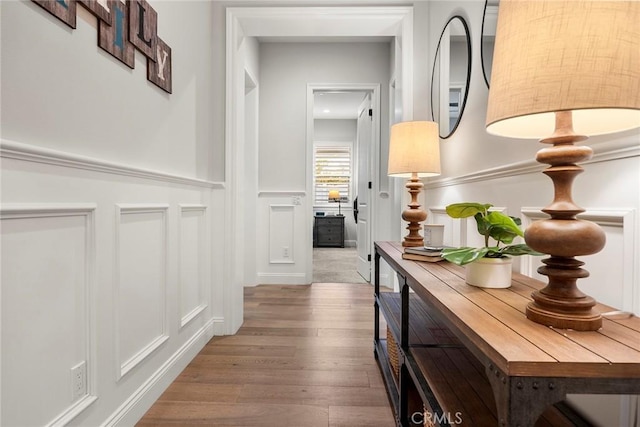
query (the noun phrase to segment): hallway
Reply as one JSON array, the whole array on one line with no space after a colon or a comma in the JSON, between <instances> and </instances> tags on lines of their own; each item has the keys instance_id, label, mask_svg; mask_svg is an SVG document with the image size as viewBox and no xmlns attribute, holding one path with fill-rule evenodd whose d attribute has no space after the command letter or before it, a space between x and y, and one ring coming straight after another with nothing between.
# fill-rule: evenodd
<instances>
[{"instance_id":1,"label":"hallway","mask_svg":"<svg viewBox=\"0 0 640 427\"><path fill-rule=\"evenodd\" d=\"M394 426L394 421L385 389L373 353L373 288L368 284L321 283L308 286L288 286L270 285L245 288L245 323L236 335L213 338L152 407L137 425L141 427L165 425L268 426L361 426L378 427Z\"/></svg>"},{"instance_id":2,"label":"hallway","mask_svg":"<svg viewBox=\"0 0 640 427\"><path fill-rule=\"evenodd\" d=\"M357 250L353 247L347 247L343 248L313 248L313 274L312 283L367 283L357 271Z\"/></svg>"}]
</instances>

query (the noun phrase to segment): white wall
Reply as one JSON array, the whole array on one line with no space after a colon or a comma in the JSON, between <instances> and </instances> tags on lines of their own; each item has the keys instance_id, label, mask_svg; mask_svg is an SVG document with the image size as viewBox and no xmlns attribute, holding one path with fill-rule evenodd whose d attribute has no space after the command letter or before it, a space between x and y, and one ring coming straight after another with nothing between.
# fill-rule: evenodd
<instances>
[{"instance_id":1,"label":"white wall","mask_svg":"<svg viewBox=\"0 0 640 427\"><path fill-rule=\"evenodd\" d=\"M525 225L539 218L537 212L553 200L552 181L541 173L544 166L535 162L535 152L543 147L535 141L515 140L487 135L484 127L488 90L482 75L480 49L483 2L458 2L434 1L427 4L417 3L415 9L429 7L429 24L422 26L416 21L416 28L429 28L428 38L416 37L416 52L429 52L432 62L439 34L449 17L459 13L468 21L472 43L472 73L467 104L459 126L454 135L441 143L442 176L429 181L426 187L428 205L434 222L444 222L447 227L445 244L465 244L464 231L468 226L470 235L474 234L473 224L460 224L447 218L443 210L447 204L464 201L488 202L505 209L508 214L521 217ZM575 202L587 210L585 216L601 225L607 236L607 245L602 252L583 258L591 277L577 281L579 288L600 302L640 314L640 253L640 148L638 144L640 134L637 130L592 138L585 143L595 150L594 160L584 165L585 171L575 180L573 196ZM629 405L635 405L635 400L621 399L615 396L597 397L598 405L583 397L575 396L573 400L579 403L580 409L604 425L631 425ZM540 278L535 271L540 260L529 263L522 257L522 272ZM416 92L416 111L424 111L424 105L418 100L429 99L429 94Z\"/></svg>"},{"instance_id":2,"label":"white wall","mask_svg":"<svg viewBox=\"0 0 640 427\"><path fill-rule=\"evenodd\" d=\"M223 292L224 166L222 131L210 120L215 98L221 96L212 90L214 63L209 41L213 38L212 5L207 2L150 2L158 14L158 34L173 50L173 94L167 94L146 80L146 60L138 51L133 71L97 46L97 20L78 5L77 29L71 30L33 2L1 2L2 98L2 178L1 383L0 424L8 426L46 425L56 423L74 425L132 425L213 334L224 331ZM87 389L73 396L71 368L85 364Z\"/></svg>"},{"instance_id":3,"label":"white wall","mask_svg":"<svg viewBox=\"0 0 640 427\"><path fill-rule=\"evenodd\" d=\"M261 43L260 48L260 115L259 146L259 180L258 233L256 242L258 247L258 278L260 283L304 283L307 269L305 252L312 246L311 236L312 218L306 215L308 203L312 203L312 194L306 194L306 183L312 172L311 164L307 164L306 128L307 94L307 84L381 84L381 114L382 122L381 141L388 141L388 126L384 118L388 116L388 93L390 61L390 43ZM274 227L274 221L290 221L294 225L283 230ZM282 246L293 248L290 258L282 259Z\"/></svg>"}]
</instances>

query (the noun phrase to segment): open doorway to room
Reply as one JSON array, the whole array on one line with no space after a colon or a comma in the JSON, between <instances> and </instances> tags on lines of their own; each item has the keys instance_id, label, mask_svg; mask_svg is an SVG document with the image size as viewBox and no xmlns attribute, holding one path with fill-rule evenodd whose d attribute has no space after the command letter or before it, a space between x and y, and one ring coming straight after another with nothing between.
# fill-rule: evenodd
<instances>
[{"instance_id":1,"label":"open doorway to room","mask_svg":"<svg viewBox=\"0 0 640 427\"><path fill-rule=\"evenodd\" d=\"M313 188L313 267L312 282L365 283L370 280L370 207L369 196L371 176L371 157L375 138L373 110L374 89L359 85L351 87L347 85L340 88L315 88L312 92L313 105L311 121L312 133L312 176Z\"/></svg>"},{"instance_id":2,"label":"open doorway to room","mask_svg":"<svg viewBox=\"0 0 640 427\"><path fill-rule=\"evenodd\" d=\"M370 152L375 176L370 180L371 221L358 221L358 226L376 232L365 244L368 256L358 264L370 271L373 240L387 237L389 198L387 180L380 175L381 160L386 154L386 146L379 142L388 138L389 103L386 84L393 77L401 80L403 116L412 117L413 94L413 6L304 7L226 7L225 128L225 182L224 207L227 220L222 242L225 248L225 264L218 301L225 309L225 332L234 333L242 322L244 278L253 276L259 284L307 284L312 282L313 258L312 235L313 215L311 167L313 122L301 133L300 116L312 117L313 96L306 81L332 83L316 89L344 89L333 84L342 69L345 81L377 84L354 88L374 92L375 145ZM258 137L253 148L244 147L245 119L244 103L246 87L243 83L246 69L253 70L259 89ZM253 193L241 171L247 161L243 156L248 152L257 153L257 192ZM254 243L255 251L239 251L245 242ZM236 272L254 265L256 269L241 277ZM242 200L248 197L255 198L256 210ZM288 100L295 100L295 108L284 108L293 104L282 101L285 94ZM308 70L309 78L304 80L297 74ZM300 57L315 61L302 66ZM249 228L243 226L250 218L256 222ZM235 214L243 208L245 222ZM303 80L307 86L306 96L301 95ZM342 53L341 61L334 60L336 53ZM327 75L327 70L334 66L340 66ZM307 111L302 111L302 102L307 103Z\"/></svg>"}]
</instances>

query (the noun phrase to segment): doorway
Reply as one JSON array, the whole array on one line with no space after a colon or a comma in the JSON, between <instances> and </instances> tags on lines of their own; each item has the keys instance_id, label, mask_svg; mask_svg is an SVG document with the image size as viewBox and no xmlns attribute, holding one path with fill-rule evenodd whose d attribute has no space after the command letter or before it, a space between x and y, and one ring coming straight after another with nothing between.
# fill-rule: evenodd
<instances>
[{"instance_id":1,"label":"doorway","mask_svg":"<svg viewBox=\"0 0 640 427\"><path fill-rule=\"evenodd\" d=\"M313 154L308 158L309 164L307 181L311 187L309 192L313 200L313 220L310 224L313 244L310 266L312 270L310 282L330 281L334 282L357 283L369 282L371 277L372 231L372 208L373 198L369 196L372 189L374 156L379 147L380 103L380 89L378 84L345 84L336 85L308 84L307 137L307 152Z\"/></svg>"},{"instance_id":2,"label":"doorway","mask_svg":"<svg viewBox=\"0 0 640 427\"><path fill-rule=\"evenodd\" d=\"M249 264L238 252L235 247L246 238L253 238L234 214L239 209L247 209L247 205L238 201L249 195L243 177L238 176L236 165L246 160L241 157L244 129L242 102L244 98L244 71L247 65L254 65L255 40L287 38L287 41L331 38L342 41L352 38L394 38L395 44L392 67L397 78L402 77L402 94L403 114L411 118L413 70L412 56L402 52L412 52L413 31L412 6L399 6L341 7L324 8L306 7L226 7L226 96L225 109L227 113L225 131L225 197L226 225L223 245L228 249L225 253L224 287L221 291L221 303L225 309L225 331L232 334L242 322L243 285L233 273ZM269 240L259 246L257 253L253 253L259 283L275 283L298 284L310 283L312 275L312 247L291 256L290 249L298 247L294 242L312 242L312 226L313 216L311 204L306 202L311 195L312 185L308 181L303 192L299 188L282 189L267 185L257 190L258 212L246 212L245 218L256 218L258 232L265 234L270 230L270 215L277 210L276 221L284 217L295 222L292 230L286 230L286 235L271 233L279 238L289 239L286 244L271 248ZM372 194L379 195L379 179L373 179ZM380 105L379 89L373 103ZM311 152L308 149L306 161L310 164ZM376 156L374 164L379 165L381 160ZM379 146L373 156L380 155ZM280 258L287 258L284 264ZM256 77L264 77L257 72Z\"/></svg>"}]
</instances>

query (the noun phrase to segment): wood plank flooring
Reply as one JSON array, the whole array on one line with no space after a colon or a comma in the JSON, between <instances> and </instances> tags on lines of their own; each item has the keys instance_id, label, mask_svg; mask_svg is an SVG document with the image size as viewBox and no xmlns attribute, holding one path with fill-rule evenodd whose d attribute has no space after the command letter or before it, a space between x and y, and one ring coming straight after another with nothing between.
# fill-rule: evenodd
<instances>
[{"instance_id":1,"label":"wood plank flooring","mask_svg":"<svg viewBox=\"0 0 640 427\"><path fill-rule=\"evenodd\" d=\"M315 426L332 427L347 426L390 427L396 425L378 367L373 355L373 287L368 284L339 284L323 283L304 286L263 285L245 289L245 323L236 335L213 338L172 384L138 423L139 427L168 425L253 426Z\"/></svg>"}]
</instances>

